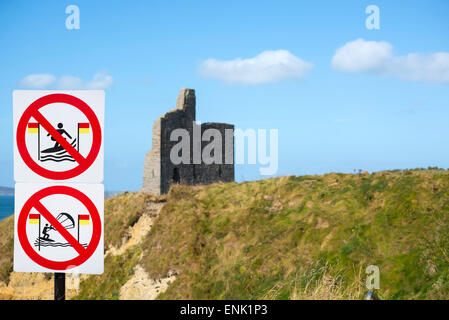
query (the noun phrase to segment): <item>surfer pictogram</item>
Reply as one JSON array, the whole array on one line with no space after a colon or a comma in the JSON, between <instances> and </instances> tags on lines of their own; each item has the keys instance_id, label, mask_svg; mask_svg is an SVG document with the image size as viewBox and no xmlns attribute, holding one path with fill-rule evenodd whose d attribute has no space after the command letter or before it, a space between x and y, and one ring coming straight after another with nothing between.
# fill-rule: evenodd
<instances>
[{"instance_id":1,"label":"surfer pictogram","mask_svg":"<svg viewBox=\"0 0 449 320\"><path fill-rule=\"evenodd\" d=\"M56 162L61 162L65 161L74 162L76 161L62 145L53 137L48 132L46 136L50 138L50 141L54 142L54 146L41 150L42 144L48 144L48 139L46 143L46 141L41 141L41 125L38 123L33 123L29 122L28 125L28 134L38 134L38 160L41 162L51 161ZM64 138L69 142L71 146L79 152L80 146L80 134L86 134L90 133L90 127L89 123L78 123L77 137L73 137L64 129L64 124L60 122L57 125L56 131Z\"/></svg>"},{"instance_id":2,"label":"surfer pictogram","mask_svg":"<svg viewBox=\"0 0 449 320\"><path fill-rule=\"evenodd\" d=\"M57 152L65 149L57 142L55 138L51 136L51 140L56 142L53 148L49 148L45 150L42 151L42 153L48 153ZM64 138L64 134L70 139L72 139L72 137L67 133L65 129L63 129L63 125L62 123L58 123L58 127L57 132L63 136ZM48 132L47 137L51 135Z\"/></svg>"},{"instance_id":3,"label":"surfer pictogram","mask_svg":"<svg viewBox=\"0 0 449 320\"><path fill-rule=\"evenodd\" d=\"M50 231L57 230L50 224L45 222L45 226L41 229L41 214L30 214L29 221L30 224L39 224L38 236L34 242L34 246L40 251L41 247L72 247L71 243L65 242L58 242L51 238L50 237ZM75 221L71 215L67 213L61 212L55 219L67 230L75 228ZM78 229L78 242L80 242L80 225L89 225L90 223L89 215L78 215L78 221L77 225ZM79 243L85 248L88 246L88 243ZM55 235L57 233L51 233Z\"/></svg>"}]
</instances>

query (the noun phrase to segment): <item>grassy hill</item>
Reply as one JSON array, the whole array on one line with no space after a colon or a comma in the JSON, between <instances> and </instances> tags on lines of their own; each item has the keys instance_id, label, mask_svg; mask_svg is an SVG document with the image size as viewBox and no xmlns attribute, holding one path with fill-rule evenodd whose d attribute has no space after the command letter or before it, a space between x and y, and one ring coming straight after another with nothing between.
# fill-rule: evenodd
<instances>
[{"instance_id":1,"label":"grassy hill","mask_svg":"<svg viewBox=\"0 0 449 320\"><path fill-rule=\"evenodd\" d=\"M158 298L171 299L361 299L365 293L365 268L371 264L380 267L380 285L379 296L384 299L449 299L449 171L430 169L421 170L388 171L369 174L328 174L320 176L283 177L243 183L218 184L196 187L179 186L172 188L160 213L143 242L130 248L120 255L105 258L105 275L89 277L82 282L78 299L116 299L121 286L131 277L137 264L142 265L150 278L161 278L175 270L179 276ZM122 243L128 227L133 225L145 211L150 197L136 192L106 200L105 227L106 247ZM5 234L11 223L10 219L0 222L0 281L7 281L7 272L10 268L12 247Z\"/></svg>"}]
</instances>

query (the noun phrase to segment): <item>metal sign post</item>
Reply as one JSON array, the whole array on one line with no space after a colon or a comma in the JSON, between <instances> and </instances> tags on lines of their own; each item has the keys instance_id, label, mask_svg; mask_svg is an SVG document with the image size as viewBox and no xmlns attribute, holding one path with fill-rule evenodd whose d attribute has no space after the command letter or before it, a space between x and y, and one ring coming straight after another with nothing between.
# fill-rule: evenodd
<instances>
[{"instance_id":1,"label":"metal sign post","mask_svg":"<svg viewBox=\"0 0 449 320\"><path fill-rule=\"evenodd\" d=\"M65 299L65 273L54 273L54 300L60 301L64 301Z\"/></svg>"},{"instance_id":2,"label":"metal sign post","mask_svg":"<svg viewBox=\"0 0 449 320\"><path fill-rule=\"evenodd\" d=\"M104 208L104 187L102 183L104 170L104 112L105 96L104 91L97 90L44 91L40 90L15 90L13 94L14 149L15 207L14 242L14 272L44 272L54 273L54 300L65 301L65 273L102 274L104 270L103 220Z\"/></svg>"}]
</instances>

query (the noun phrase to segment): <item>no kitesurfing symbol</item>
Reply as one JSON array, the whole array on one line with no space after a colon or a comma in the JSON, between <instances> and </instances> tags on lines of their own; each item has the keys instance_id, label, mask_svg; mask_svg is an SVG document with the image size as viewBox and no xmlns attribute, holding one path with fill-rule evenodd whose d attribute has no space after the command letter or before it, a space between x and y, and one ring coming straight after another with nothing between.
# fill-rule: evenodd
<instances>
[{"instance_id":1,"label":"no kitesurfing symbol","mask_svg":"<svg viewBox=\"0 0 449 320\"><path fill-rule=\"evenodd\" d=\"M20 155L27 166L35 173L45 178L55 180L65 180L73 178L83 173L93 164L99 153L102 141L102 136L101 127L97 117L92 109L83 100L68 94L57 93L47 95L40 98L31 103L20 118L17 129L17 147ZM58 130L44 117L40 111L41 108L54 103L62 103L70 105L82 112L88 120L92 129L92 146L86 158L70 143L63 137L62 127L58 123ZM47 131L56 142L55 147L67 152L77 163L77 167L63 171L55 171L47 169L33 160L27 147L25 138L27 128L32 118Z\"/></svg>"},{"instance_id":2,"label":"no kitesurfing symbol","mask_svg":"<svg viewBox=\"0 0 449 320\"><path fill-rule=\"evenodd\" d=\"M41 266L49 269L58 270L64 270L79 266L85 262L90 258L97 248L101 238L101 220L97 209L92 201L83 193L73 188L66 186L52 186L41 190L31 196L24 205L19 215L17 223L17 232L20 244L29 258ZM27 233L27 221L33 208L38 211L41 216L46 219L51 226L68 242L73 249L75 249L78 255L71 259L66 261L55 261L46 258L34 250L29 240ZM42 204L42 200L53 195L66 195L72 197L82 203L89 213L90 219L92 223L92 236L89 243L86 248L79 242L55 216Z\"/></svg>"}]
</instances>

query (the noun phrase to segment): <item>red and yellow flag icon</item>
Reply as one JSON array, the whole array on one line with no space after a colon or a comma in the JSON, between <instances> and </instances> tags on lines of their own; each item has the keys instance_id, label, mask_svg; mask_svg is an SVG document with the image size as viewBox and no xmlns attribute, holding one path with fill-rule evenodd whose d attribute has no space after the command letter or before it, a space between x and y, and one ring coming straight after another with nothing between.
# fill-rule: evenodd
<instances>
[{"instance_id":1,"label":"red and yellow flag icon","mask_svg":"<svg viewBox=\"0 0 449 320\"><path fill-rule=\"evenodd\" d=\"M40 214L30 214L29 217L29 224L39 224Z\"/></svg>"},{"instance_id":2,"label":"red and yellow flag icon","mask_svg":"<svg viewBox=\"0 0 449 320\"><path fill-rule=\"evenodd\" d=\"M90 216L88 215L79 215L79 225L89 225L90 223Z\"/></svg>"},{"instance_id":3,"label":"red and yellow flag icon","mask_svg":"<svg viewBox=\"0 0 449 320\"><path fill-rule=\"evenodd\" d=\"M39 131L39 124L37 123L28 123L28 131L26 132L31 133L38 133Z\"/></svg>"},{"instance_id":4,"label":"red and yellow flag icon","mask_svg":"<svg viewBox=\"0 0 449 320\"><path fill-rule=\"evenodd\" d=\"M80 135L81 134L86 134L90 133L90 124L88 123L79 123L78 126Z\"/></svg>"}]
</instances>

